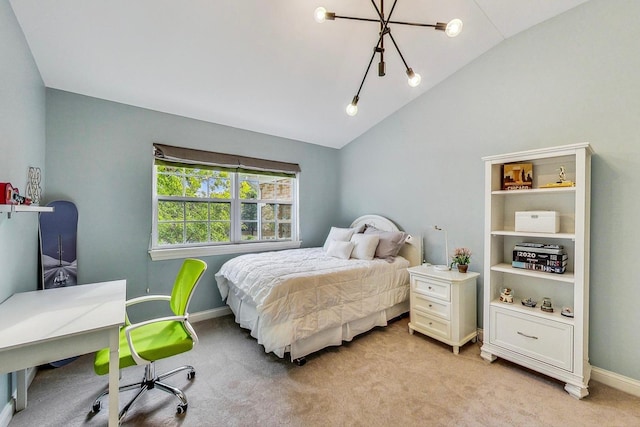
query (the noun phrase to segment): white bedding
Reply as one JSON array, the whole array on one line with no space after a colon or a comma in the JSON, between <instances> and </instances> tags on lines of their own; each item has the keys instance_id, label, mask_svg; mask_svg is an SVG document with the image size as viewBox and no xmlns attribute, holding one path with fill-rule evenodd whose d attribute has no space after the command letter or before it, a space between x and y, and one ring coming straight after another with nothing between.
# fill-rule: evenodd
<instances>
[{"instance_id":1,"label":"white bedding","mask_svg":"<svg viewBox=\"0 0 640 427\"><path fill-rule=\"evenodd\" d=\"M222 298L237 301L230 305L236 316L236 321L242 326L251 329L253 335L265 348L266 352L273 352L282 358L285 349L293 343L307 338L324 330L328 330L386 310L408 300L409 288L408 261L398 255L393 262L377 259L371 260L341 259L328 256L321 248L309 248L241 255L226 262L215 276ZM256 309L257 318L249 322L242 320L234 308L245 301Z\"/></svg>"}]
</instances>

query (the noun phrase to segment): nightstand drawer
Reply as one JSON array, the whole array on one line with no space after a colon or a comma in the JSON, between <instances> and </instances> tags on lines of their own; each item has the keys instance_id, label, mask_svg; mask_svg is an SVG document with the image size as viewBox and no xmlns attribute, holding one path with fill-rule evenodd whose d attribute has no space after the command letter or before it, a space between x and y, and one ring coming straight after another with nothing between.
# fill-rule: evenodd
<instances>
[{"instance_id":1,"label":"nightstand drawer","mask_svg":"<svg viewBox=\"0 0 640 427\"><path fill-rule=\"evenodd\" d=\"M557 367L571 371L573 355L573 329L571 325L492 306L490 308L491 322L490 343L536 359Z\"/></svg>"},{"instance_id":2,"label":"nightstand drawer","mask_svg":"<svg viewBox=\"0 0 640 427\"><path fill-rule=\"evenodd\" d=\"M411 311L411 322L418 331L435 338L443 338L448 340L450 337L450 322L425 315L415 311Z\"/></svg>"},{"instance_id":3,"label":"nightstand drawer","mask_svg":"<svg viewBox=\"0 0 640 427\"><path fill-rule=\"evenodd\" d=\"M443 318L443 319L450 320L451 316L450 314L451 310L451 307L450 303L443 302L435 299L431 299L421 294L417 293L413 293L412 309L420 310L426 314Z\"/></svg>"},{"instance_id":4,"label":"nightstand drawer","mask_svg":"<svg viewBox=\"0 0 640 427\"><path fill-rule=\"evenodd\" d=\"M432 297L440 299L446 301L450 301L451 285L447 282L443 282L435 280L424 278L418 276L414 278L412 285L412 290L423 294Z\"/></svg>"}]
</instances>

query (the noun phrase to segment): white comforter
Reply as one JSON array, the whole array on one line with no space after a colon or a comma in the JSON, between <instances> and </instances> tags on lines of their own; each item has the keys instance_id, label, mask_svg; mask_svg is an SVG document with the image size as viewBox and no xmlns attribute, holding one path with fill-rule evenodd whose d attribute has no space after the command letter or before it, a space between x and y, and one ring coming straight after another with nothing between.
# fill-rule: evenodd
<instances>
[{"instance_id":1,"label":"white comforter","mask_svg":"<svg viewBox=\"0 0 640 427\"><path fill-rule=\"evenodd\" d=\"M265 346L265 351L269 352L283 348L295 341L308 337L321 330L345 324L349 322L386 309L407 300L409 287L408 260L398 256L392 263L377 259L371 261L352 259L344 260L328 256L321 248L308 248L238 256L226 262L215 276L222 298L226 299L230 291L243 301L250 301L260 317L260 335L257 340Z\"/></svg>"}]
</instances>

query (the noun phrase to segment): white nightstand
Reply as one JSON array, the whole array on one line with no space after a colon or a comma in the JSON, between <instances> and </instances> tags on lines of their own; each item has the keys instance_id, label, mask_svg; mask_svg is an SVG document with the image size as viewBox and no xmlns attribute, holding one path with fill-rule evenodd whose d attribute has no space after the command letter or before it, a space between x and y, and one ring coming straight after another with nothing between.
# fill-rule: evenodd
<instances>
[{"instance_id":1,"label":"white nightstand","mask_svg":"<svg viewBox=\"0 0 640 427\"><path fill-rule=\"evenodd\" d=\"M477 335L477 300L476 279L480 274L474 272L460 273L456 270L446 271L440 271L431 266L417 266L409 269L411 285L410 292L410 314L409 333L416 331L452 346L454 354L459 354L459 347L470 341L475 342Z\"/></svg>"}]
</instances>

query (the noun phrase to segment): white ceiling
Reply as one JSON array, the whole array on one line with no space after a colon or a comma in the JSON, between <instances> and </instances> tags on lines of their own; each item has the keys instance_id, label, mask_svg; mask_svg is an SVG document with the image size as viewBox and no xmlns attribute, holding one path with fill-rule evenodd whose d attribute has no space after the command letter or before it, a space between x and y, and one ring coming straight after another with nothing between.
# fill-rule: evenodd
<instances>
[{"instance_id":1,"label":"white ceiling","mask_svg":"<svg viewBox=\"0 0 640 427\"><path fill-rule=\"evenodd\" d=\"M359 114L353 118L343 111L356 93L378 37L378 24L366 22L339 20L317 24L312 17L315 8L321 5L340 15L376 18L371 2L363 0L10 0L46 86L53 88L197 119L335 148L342 147L503 40L582 3L587 0L398 0L392 20L431 23L459 18L464 22L463 33L454 39L428 28L391 25L392 32L409 66L422 75L422 84L415 89L407 86L404 66L387 37L386 43L387 76L379 78L375 59L360 95ZM386 0L385 13L391 9L392 1Z\"/></svg>"}]
</instances>

